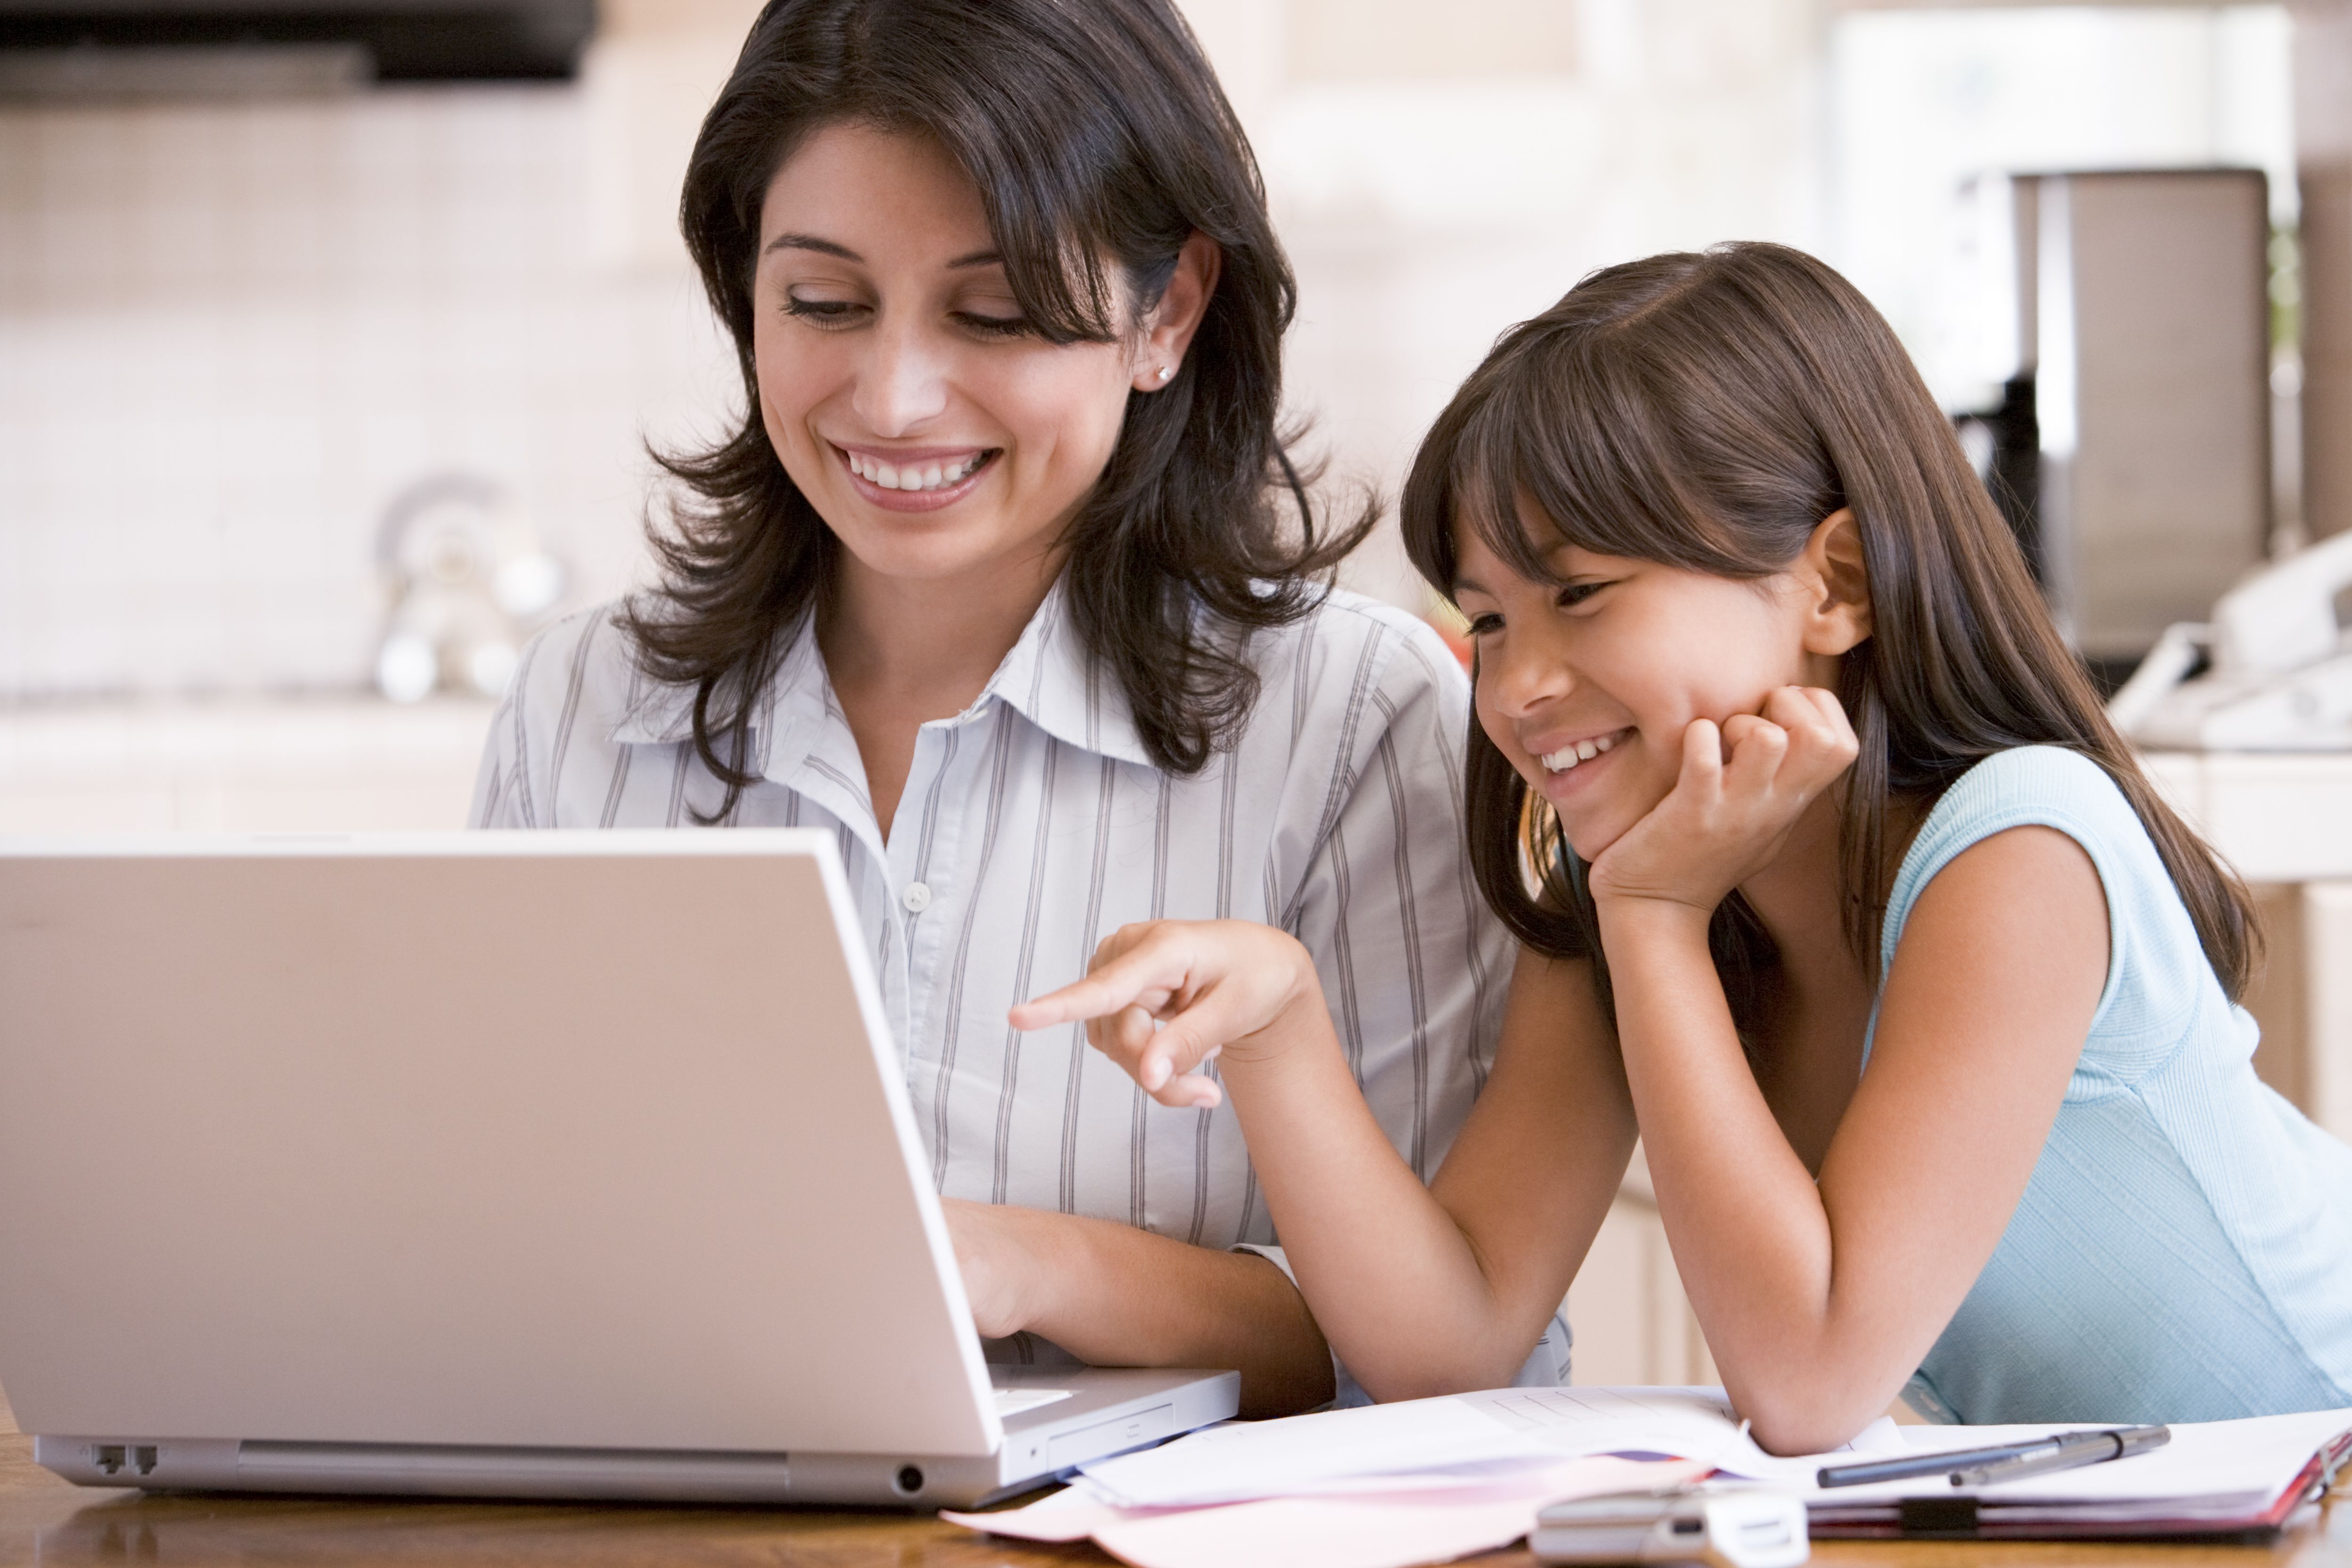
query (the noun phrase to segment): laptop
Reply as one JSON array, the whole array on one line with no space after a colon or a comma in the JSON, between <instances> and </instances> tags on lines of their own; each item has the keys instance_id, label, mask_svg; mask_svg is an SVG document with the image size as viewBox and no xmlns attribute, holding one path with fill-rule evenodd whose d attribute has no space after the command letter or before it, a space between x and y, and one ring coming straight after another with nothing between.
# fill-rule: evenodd
<instances>
[{"instance_id":1,"label":"laptop","mask_svg":"<svg viewBox=\"0 0 2352 1568\"><path fill-rule=\"evenodd\" d=\"M0 840L0 1383L42 1466L87 1486L912 1507L968 1506L1234 1415L1239 1375L1230 1371L990 1367L984 1363L835 844L823 832L763 830Z\"/></svg>"}]
</instances>

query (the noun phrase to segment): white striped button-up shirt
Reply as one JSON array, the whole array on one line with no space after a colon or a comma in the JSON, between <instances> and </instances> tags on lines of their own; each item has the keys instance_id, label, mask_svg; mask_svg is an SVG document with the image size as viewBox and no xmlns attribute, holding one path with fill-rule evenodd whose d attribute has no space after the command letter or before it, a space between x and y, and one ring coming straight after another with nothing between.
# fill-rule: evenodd
<instances>
[{"instance_id":1,"label":"white striped button-up shirt","mask_svg":"<svg viewBox=\"0 0 2352 1568\"><path fill-rule=\"evenodd\" d=\"M1261 692L1237 744L1187 778L1152 765L1116 682L1084 655L1057 586L977 699L963 713L923 724L887 841L871 812L860 752L831 688L813 629L804 626L782 662L750 743L759 777L723 825L822 826L836 833L938 1188L943 1194L1116 1219L1201 1246L1272 1245L1275 1234L1232 1111L1160 1107L1086 1042L1082 1025L1023 1035L1005 1022L1011 1005L1081 977L1098 942L1123 923L1153 918L1241 917L1283 927L1313 953L1345 1051L1381 1127L1424 1181L1444 1155L1492 1061L1512 947L1476 894L1463 851L1460 785L1469 692L1464 675L1433 631L1402 611L1339 591L1298 623L1257 635L1250 647ZM573 616L534 639L494 723L478 779L473 822L486 827L691 826L724 795L690 745L690 692L646 679L609 605Z\"/></svg>"}]
</instances>

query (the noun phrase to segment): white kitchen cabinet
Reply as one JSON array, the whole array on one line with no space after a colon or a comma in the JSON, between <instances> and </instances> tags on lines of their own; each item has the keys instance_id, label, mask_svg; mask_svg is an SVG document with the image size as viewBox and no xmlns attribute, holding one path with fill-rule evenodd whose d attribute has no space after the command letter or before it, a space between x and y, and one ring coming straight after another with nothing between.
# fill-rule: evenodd
<instances>
[{"instance_id":1,"label":"white kitchen cabinet","mask_svg":"<svg viewBox=\"0 0 2352 1568\"><path fill-rule=\"evenodd\" d=\"M463 827L492 704L452 698L406 706L355 696L302 700L57 705L0 710L0 832L319 831L453 829Z\"/></svg>"}]
</instances>

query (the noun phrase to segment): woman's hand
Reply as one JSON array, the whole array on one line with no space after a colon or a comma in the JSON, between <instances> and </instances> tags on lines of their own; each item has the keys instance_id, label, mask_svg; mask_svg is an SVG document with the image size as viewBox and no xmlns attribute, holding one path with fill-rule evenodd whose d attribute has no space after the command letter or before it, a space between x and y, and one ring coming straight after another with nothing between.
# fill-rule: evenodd
<instances>
[{"instance_id":1,"label":"woman's hand","mask_svg":"<svg viewBox=\"0 0 2352 1568\"><path fill-rule=\"evenodd\" d=\"M940 1200L977 1331L982 1338L1005 1338L1028 1327L1034 1317L1026 1289L1040 1274L1024 1239L1022 1209L944 1197Z\"/></svg>"},{"instance_id":2,"label":"woman's hand","mask_svg":"<svg viewBox=\"0 0 2352 1568\"><path fill-rule=\"evenodd\" d=\"M1216 1082L1195 1069L1226 1050L1236 1059L1255 1059L1276 1046L1265 1032L1297 1006L1323 1007L1311 957L1297 940L1276 929L1242 920L1154 921L1124 926L1097 946L1087 978L1012 1008L1009 1016L1013 1027L1031 1032L1085 1018L1090 1043L1116 1062L1161 1104L1181 1108L1214 1106L1223 1097Z\"/></svg>"},{"instance_id":3,"label":"woman's hand","mask_svg":"<svg viewBox=\"0 0 2352 1568\"><path fill-rule=\"evenodd\" d=\"M1644 900L1684 905L1709 915L1735 888L1775 861L1806 807L1849 768L1858 753L1858 741L1837 697L1826 689L1789 686L1769 694L1761 715L1737 714L1720 725L1696 719L1685 730L1681 771L1672 792L1593 860L1589 881L1595 901Z\"/></svg>"}]
</instances>

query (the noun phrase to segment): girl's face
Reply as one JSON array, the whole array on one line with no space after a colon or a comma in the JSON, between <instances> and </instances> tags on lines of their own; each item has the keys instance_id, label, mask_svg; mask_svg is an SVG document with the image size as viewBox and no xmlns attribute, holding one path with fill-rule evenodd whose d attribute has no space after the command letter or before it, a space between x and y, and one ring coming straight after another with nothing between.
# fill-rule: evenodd
<instances>
[{"instance_id":1,"label":"girl's face","mask_svg":"<svg viewBox=\"0 0 2352 1568\"><path fill-rule=\"evenodd\" d=\"M1845 639L1824 635L1824 613L1838 606L1805 556L1788 573L1760 580L1732 580L1639 559L1602 555L1557 542L1545 558L1567 586L1522 577L1469 528L1457 525L1454 600L1467 619L1477 658L1475 708L1483 729L1521 775L1556 808L1570 847L1588 864L1662 801L1677 782L1685 731L1692 721L1758 713L1772 690L1791 684L1835 688L1839 654L1867 632ZM1548 522L1522 505L1522 522L1535 538L1558 541Z\"/></svg>"},{"instance_id":2,"label":"girl's face","mask_svg":"<svg viewBox=\"0 0 2352 1568\"><path fill-rule=\"evenodd\" d=\"M946 152L926 139L843 123L815 131L779 170L765 193L754 289L754 353L763 425L784 468L862 567L888 577L938 579L1050 565L1058 531L1101 474L1116 444L1131 387L1157 390L1190 337L1143 328L1110 343L1051 344L1029 332L996 253L977 188Z\"/></svg>"}]
</instances>

